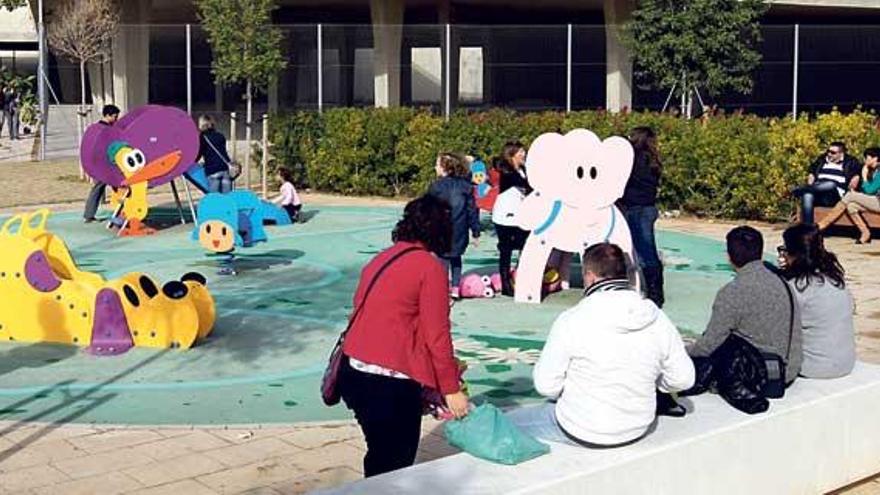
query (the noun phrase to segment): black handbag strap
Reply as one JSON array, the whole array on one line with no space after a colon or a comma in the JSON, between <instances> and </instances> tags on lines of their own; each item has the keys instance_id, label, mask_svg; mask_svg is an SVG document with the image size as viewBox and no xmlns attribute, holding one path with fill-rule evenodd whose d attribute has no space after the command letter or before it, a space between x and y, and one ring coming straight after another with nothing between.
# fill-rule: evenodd
<instances>
[{"instance_id":1,"label":"black handbag strap","mask_svg":"<svg viewBox=\"0 0 880 495\"><path fill-rule=\"evenodd\" d=\"M416 251L423 251L424 249L417 247L408 247L397 253L382 265L371 280L366 289L360 303L355 309L350 318L346 329L341 333L337 342L337 346L341 346L345 339L345 337L363 308L368 297L372 289L382 273L395 261L408 253Z\"/></svg>"},{"instance_id":2,"label":"black handbag strap","mask_svg":"<svg viewBox=\"0 0 880 495\"><path fill-rule=\"evenodd\" d=\"M789 361L793 338L794 319L795 307L794 298L790 287L784 277L778 274L776 275L784 285L789 301L790 310L789 325L789 335L786 353L785 357L783 359L784 364L787 366ZM736 329L731 329L729 334L740 334Z\"/></svg>"},{"instance_id":3,"label":"black handbag strap","mask_svg":"<svg viewBox=\"0 0 880 495\"><path fill-rule=\"evenodd\" d=\"M231 160L224 159L224 153L221 153L210 140L208 137L203 134L202 137L207 143L211 148L224 163L228 167L232 167Z\"/></svg>"},{"instance_id":4,"label":"black handbag strap","mask_svg":"<svg viewBox=\"0 0 880 495\"><path fill-rule=\"evenodd\" d=\"M786 280L781 275L777 275L783 284L786 290L790 304L789 333L788 344L785 359L784 357L784 362L787 366L789 360L793 338L793 332L795 308L794 298L790 287Z\"/></svg>"}]
</instances>

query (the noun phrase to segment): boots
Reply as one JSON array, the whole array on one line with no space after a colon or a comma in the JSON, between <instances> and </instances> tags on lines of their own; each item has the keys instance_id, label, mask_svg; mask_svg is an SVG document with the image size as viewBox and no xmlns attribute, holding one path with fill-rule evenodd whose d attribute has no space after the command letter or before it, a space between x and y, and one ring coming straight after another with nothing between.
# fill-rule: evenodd
<instances>
[{"instance_id":1,"label":"boots","mask_svg":"<svg viewBox=\"0 0 880 495\"><path fill-rule=\"evenodd\" d=\"M850 215L853 222L859 230L860 234L859 240L857 238L856 244L867 244L871 242L871 232L866 222L863 218L859 212L855 212Z\"/></svg>"},{"instance_id":2,"label":"boots","mask_svg":"<svg viewBox=\"0 0 880 495\"><path fill-rule=\"evenodd\" d=\"M662 265L659 266L649 266L643 267L643 275L645 283L645 294L647 298L652 300L661 309L665 301L663 284L664 285L663 269Z\"/></svg>"},{"instance_id":3,"label":"boots","mask_svg":"<svg viewBox=\"0 0 880 495\"><path fill-rule=\"evenodd\" d=\"M502 295L510 297L514 297L514 292L511 275L509 268L504 270L499 273L501 281L501 291Z\"/></svg>"},{"instance_id":4,"label":"boots","mask_svg":"<svg viewBox=\"0 0 880 495\"><path fill-rule=\"evenodd\" d=\"M501 292L503 296L514 297L514 292L510 268L511 266L512 250L506 249L501 249L499 259L499 274L501 281Z\"/></svg>"},{"instance_id":5,"label":"boots","mask_svg":"<svg viewBox=\"0 0 880 495\"><path fill-rule=\"evenodd\" d=\"M816 225L819 231L823 232L835 222L839 218L846 213L847 209L847 205L841 201L836 204L833 209L824 216Z\"/></svg>"}]
</instances>

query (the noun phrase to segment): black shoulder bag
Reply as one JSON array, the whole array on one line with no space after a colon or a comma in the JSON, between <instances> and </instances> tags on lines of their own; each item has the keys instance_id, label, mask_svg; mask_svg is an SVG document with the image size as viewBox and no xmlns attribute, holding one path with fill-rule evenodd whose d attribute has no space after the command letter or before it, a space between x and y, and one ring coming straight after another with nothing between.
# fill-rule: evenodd
<instances>
[{"instance_id":1,"label":"black shoulder bag","mask_svg":"<svg viewBox=\"0 0 880 495\"><path fill-rule=\"evenodd\" d=\"M793 295L789 286L783 277L779 276L780 281L782 282L786 290L790 305L789 332L787 349L786 354L784 359L780 356L774 353L766 352L762 352L767 369L767 382L764 388L764 395L768 398L781 398L784 396L786 384L786 369L789 361L793 338L795 304Z\"/></svg>"},{"instance_id":2,"label":"black shoulder bag","mask_svg":"<svg viewBox=\"0 0 880 495\"><path fill-rule=\"evenodd\" d=\"M331 353L328 364L323 376L321 387L322 398L326 406L332 406L338 404L342 398L338 388L338 382L340 369L342 365L344 356L342 349L348 331L352 328L353 324L363 308L368 297L373 287L380 276L392 263L404 255L414 251L422 250L421 248L415 247L409 247L392 256L385 264L381 266L372 279L366 289L363 297L360 303L353 312L346 328L340 335Z\"/></svg>"}]
</instances>

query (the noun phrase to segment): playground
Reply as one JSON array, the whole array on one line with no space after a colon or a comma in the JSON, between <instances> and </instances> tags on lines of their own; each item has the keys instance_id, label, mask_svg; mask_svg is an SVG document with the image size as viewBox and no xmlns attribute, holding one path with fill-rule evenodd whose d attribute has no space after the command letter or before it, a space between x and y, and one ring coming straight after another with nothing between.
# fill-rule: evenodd
<instances>
[{"instance_id":1,"label":"playground","mask_svg":"<svg viewBox=\"0 0 880 495\"><path fill-rule=\"evenodd\" d=\"M318 391L329 353L352 311L352 299L363 265L391 244L391 232L402 213L403 201L306 196L298 217L244 187L211 193L206 169L196 163L196 132L187 114L167 107L144 107L111 126L91 126L85 137L85 172L114 191L95 223L67 204L52 211L34 195L34 206L14 202L14 210L0 215L0 238L5 256L0 262L0 287L6 296L0 303L0 419L15 445L1 452L0 488L51 487L57 491L147 488L188 492L209 487L212 492L231 493L258 487L289 494L360 479L364 442L346 407L325 407ZM451 306L453 352L468 365L464 376L470 401L512 410L543 401L533 388L532 372L555 319L581 299L580 266L572 266L572 289L558 291L560 265L548 264L552 248L575 253L595 242L614 242L629 250L631 236L614 204L627 179L633 159L630 143L617 137L604 140L581 128L566 135L544 134L531 145L531 181L542 189L524 199L516 218L532 232L519 260L514 298L493 297L485 282L462 283L462 299ZM668 216L660 221L658 246L666 274L664 309L686 340L695 339L706 326L715 293L734 276L721 239L730 226ZM499 254L491 217L483 211L481 242L464 256L465 279L495 275ZM423 421L419 463L454 453L436 420ZM858 332L860 352L874 360L877 353L873 332ZM603 159L588 170L567 156L588 156L595 148ZM861 302L877 297L857 278L848 282ZM764 225L765 251L770 251L780 228ZM857 330L876 316L856 311ZM571 184L565 177L591 178Z\"/></svg>"},{"instance_id":2,"label":"playground","mask_svg":"<svg viewBox=\"0 0 880 495\"><path fill-rule=\"evenodd\" d=\"M165 226L152 236L119 238L99 225L84 226L76 211L52 214L46 228L66 242L78 267L112 279L131 271L143 271L160 280L174 280L190 270L202 273L216 302L217 318L212 335L189 350L136 347L119 356L95 357L72 345L4 342L0 351L0 420L128 425L204 425L279 424L349 418L344 407L325 408L319 399L319 383L329 350L346 321L360 268L368 259L390 243L390 231L400 215L399 206L314 206L305 208L305 223L266 227L271 241L239 253L237 277L217 275L217 264L191 238L192 224L180 225L177 209L168 204L151 209L149 224ZM473 399L507 406L539 400L531 385L531 371L553 319L580 297L577 289L551 295L542 305L517 305L509 298L462 300L451 309L456 353L471 365L466 375ZM696 335L704 327L713 295L732 275L726 264L722 244L705 237L662 231L659 240L668 269L669 313L684 334ZM465 258L465 271L490 271L496 262L495 241L491 235Z\"/></svg>"}]
</instances>

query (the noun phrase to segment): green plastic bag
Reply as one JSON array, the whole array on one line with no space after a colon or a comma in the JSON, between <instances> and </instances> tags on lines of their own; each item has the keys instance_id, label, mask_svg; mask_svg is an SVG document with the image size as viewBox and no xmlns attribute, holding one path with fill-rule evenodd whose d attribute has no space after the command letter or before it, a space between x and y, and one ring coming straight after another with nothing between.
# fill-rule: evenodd
<instances>
[{"instance_id":1,"label":"green plastic bag","mask_svg":"<svg viewBox=\"0 0 880 495\"><path fill-rule=\"evenodd\" d=\"M487 403L477 407L461 420L447 421L444 428L447 440L452 445L476 457L501 464L514 465L548 453L550 448L519 429L496 407Z\"/></svg>"}]
</instances>

